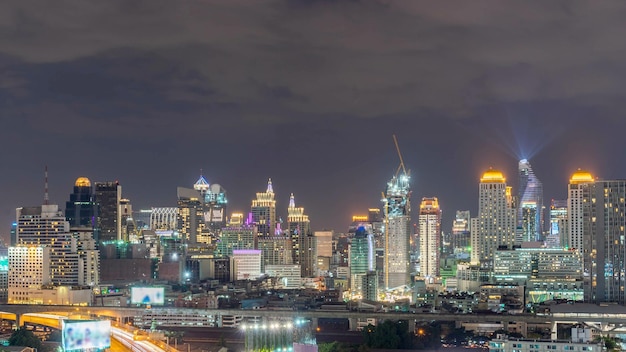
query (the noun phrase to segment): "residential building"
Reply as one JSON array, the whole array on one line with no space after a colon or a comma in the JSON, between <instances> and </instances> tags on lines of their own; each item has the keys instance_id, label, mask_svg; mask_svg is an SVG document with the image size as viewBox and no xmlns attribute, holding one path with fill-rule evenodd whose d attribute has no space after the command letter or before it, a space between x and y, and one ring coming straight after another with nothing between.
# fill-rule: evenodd
<instances>
[{"instance_id":1,"label":"residential building","mask_svg":"<svg viewBox=\"0 0 626 352\"><path fill-rule=\"evenodd\" d=\"M440 272L441 239L442 241L441 228L441 222L442 212L437 197L431 198L422 198L419 211L419 231L420 253L420 276L431 279L439 277Z\"/></svg>"}]
</instances>

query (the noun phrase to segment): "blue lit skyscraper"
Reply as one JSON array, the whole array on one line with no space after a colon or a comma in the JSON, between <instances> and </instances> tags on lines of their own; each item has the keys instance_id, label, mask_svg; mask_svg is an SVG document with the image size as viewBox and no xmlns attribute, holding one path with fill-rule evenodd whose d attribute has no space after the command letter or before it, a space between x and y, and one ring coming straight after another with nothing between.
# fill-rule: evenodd
<instances>
[{"instance_id":1,"label":"blue lit skyscraper","mask_svg":"<svg viewBox=\"0 0 626 352\"><path fill-rule=\"evenodd\" d=\"M519 161L519 186L518 226L522 226L523 232L522 237L524 242L542 240L543 236L544 213L543 208L543 186L541 182L535 175L528 160L524 159Z\"/></svg>"},{"instance_id":2,"label":"blue lit skyscraper","mask_svg":"<svg viewBox=\"0 0 626 352\"><path fill-rule=\"evenodd\" d=\"M351 239L349 256L350 258L349 262L351 278L351 290L353 294L360 295L362 298L363 290L363 278L369 273L375 274L374 267L375 269L374 242L373 237L370 231L368 231L368 226L371 230L371 225L359 226L356 230L354 237Z\"/></svg>"}]
</instances>

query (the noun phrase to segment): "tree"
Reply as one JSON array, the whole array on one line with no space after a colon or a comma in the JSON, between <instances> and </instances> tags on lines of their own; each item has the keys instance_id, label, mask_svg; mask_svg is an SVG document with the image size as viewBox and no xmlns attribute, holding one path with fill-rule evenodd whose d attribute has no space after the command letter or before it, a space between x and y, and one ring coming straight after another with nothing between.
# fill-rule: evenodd
<instances>
[{"instance_id":1,"label":"tree","mask_svg":"<svg viewBox=\"0 0 626 352\"><path fill-rule=\"evenodd\" d=\"M47 341L56 342L61 342L62 340L62 335L61 330L53 330L49 335L47 339Z\"/></svg>"},{"instance_id":2,"label":"tree","mask_svg":"<svg viewBox=\"0 0 626 352\"><path fill-rule=\"evenodd\" d=\"M10 346L22 346L35 348L38 350L42 350L42 345L41 341L32 331L28 330L24 327L22 327L15 331L10 337L8 341Z\"/></svg>"}]
</instances>

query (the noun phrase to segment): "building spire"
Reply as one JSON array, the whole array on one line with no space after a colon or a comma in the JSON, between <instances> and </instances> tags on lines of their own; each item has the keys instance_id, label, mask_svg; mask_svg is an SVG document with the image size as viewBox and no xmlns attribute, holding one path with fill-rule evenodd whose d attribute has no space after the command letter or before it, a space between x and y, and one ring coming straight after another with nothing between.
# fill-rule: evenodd
<instances>
[{"instance_id":1,"label":"building spire","mask_svg":"<svg viewBox=\"0 0 626 352\"><path fill-rule=\"evenodd\" d=\"M45 165L44 180L44 205L48 205L49 203L48 184L48 169L47 165Z\"/></svg>"},{"instance_id":2,"label":"building spire","mask_svg":"<svg viewBox=\"0 0 626 352\"><path fill-rule=\"evenodd\" d=\"M289 208L295 208L295 203L294 194L292 193L291 192L289 204Z\"/></svg>"},{"instance_id":3,"label":"building spire","mask_svg":"<svg viewBox=\"0 0 626 352\"><path fill-rule=\"evenodd\" d=\"M267 189L266 193L273 193L273 189L272 182L271 178L268 179Z\"/></svg>"}]
</instances>

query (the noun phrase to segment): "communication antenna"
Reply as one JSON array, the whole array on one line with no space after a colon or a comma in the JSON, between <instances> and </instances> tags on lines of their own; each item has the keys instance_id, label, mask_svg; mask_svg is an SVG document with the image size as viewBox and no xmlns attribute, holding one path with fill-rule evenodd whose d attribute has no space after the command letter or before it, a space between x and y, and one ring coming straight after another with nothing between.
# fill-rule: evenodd
<instances>
[{"instance_id":1,"label":"communication antenna","mask_svg":"<svg viewBox=\"0 0 626 352\"><path fill-rule=\"evenodd\" d=\"M45 169L44 176L44 205L48 205L49 203L48 184L48 168L46 164Z\"/></svg>"}]
</instances>

